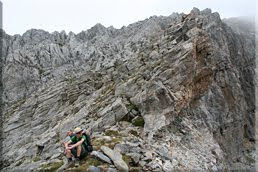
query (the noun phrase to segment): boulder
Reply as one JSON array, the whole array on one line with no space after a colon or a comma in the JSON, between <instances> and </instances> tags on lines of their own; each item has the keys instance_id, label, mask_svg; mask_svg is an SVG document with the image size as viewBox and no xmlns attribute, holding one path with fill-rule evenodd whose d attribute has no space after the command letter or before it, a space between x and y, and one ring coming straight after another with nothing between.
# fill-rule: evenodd
<instances>
[{"instance_id":1,"label":"boulder","mask_svg":"<svg viewBox=\"0 0 258 172\"><path fill-rule=\"evenodd\" d=\"M93 166L91 166L86 170L89 172L103 172L103 170L101 168Z\"/></svg>"},{"instance_id":2,"label":"boulder","mask_svg":"<svg viewBox=\"0 0 258 172\"><path fill-rule=\"evenodd\" d=\"M109 167L107 171L108 172L116 172L118 171L114 168Z\"/></svg>"},{"instance_id":3,"label":"boulder","mask_svg":"<svg viewBox=\"0 0 258 172\"><path fill-rule=\"evenodd\" d=\"M130 156L135 164L138 164L140 160L141 156L141 154L137 153L131 153L126 155Z\"/></svg>"},{"instance_id":4,"label":"boulder","mask_svg":"<svg viewBox=\"0 0 258 172\"><path fill-rule=\"evenodd\" d=\"M108 158L110 157L105 156L103 153L96 151L94 151L90 154L93 156L109 164L112 164L112 161Z\"/></svg>"},{"instance_id":5,"label":"boulder","mask_svg":"<svg viewBox=\"0 0 258 172\"><path fill-rule=\"evenodd\" d=\"M118 170L122 172L128 172L129 170L128 166L127 165L123 159L122 160L122 155L117 151L115 151L111 149L110 148L105 146L101 146L101 149L104 153L105 154L111 159Z\"/></svg>"}]
</instances>

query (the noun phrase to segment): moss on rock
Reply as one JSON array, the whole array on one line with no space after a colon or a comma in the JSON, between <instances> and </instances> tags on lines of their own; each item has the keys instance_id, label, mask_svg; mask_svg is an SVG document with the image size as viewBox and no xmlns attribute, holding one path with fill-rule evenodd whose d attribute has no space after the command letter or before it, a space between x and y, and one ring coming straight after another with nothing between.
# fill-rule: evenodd
<instances>
[{"instance_id":1,"label":"moss on rock","mask_svg":"<svg viewBox=\"0 0 258 172\"><path fill-rule=\"evenodd\" d=\"M105 133L106 136L118 136L119 135L118 131L112 130L107 130Z\"/></svg>"},{"instance_id":2,"label":"moss on rock","mask_svg":"<svg viewBox=\"0 0 258 172\"><path fill-rule=\"evenodd\" d=\"M132 124L135 126L141 127L145 127L144 126L145 123L143 118L139 116L137 117L136 118L132 120Z\"/></svg>"},{"instance_id":3,"label":"moss on rock","mask_svg":"<svg viewBox=\"0 0 258 172\"><path fill-rule=\"evenodd\" d=\"M101 166L103 169L104 167L108 168L108 165L101 161L100 161L97 159L91 156L89 156L80 161L80 166L78 167L74 167L66 170L66 172L87 172L87 169L91 166L97 166L95 167Z\"/></svg>"},{"instance_id":4,"label":"moss on rock","mask_svg":"<svg viewBox=\"0 0 258 172\"><path fill-rule=\"evenodd\" d=\"M38 155L33 158L33 162L37 162L41 160L42 159L38 156L40 155Z\"/></svg>"},{"instance_id":5,"label":"moss on rock","mask_svg":"<svg viewBox=\"0 0 258 172\"><path fill-rule=\"evenodd\" d=\"M114 147L116 144L121 142L122 140L123 139L119 136L115 137L113 137L112 140L108 141L104 139L100 139L102 138L94 140L92 143L94 150L100 150L101 145L102 146L106 146L111 148L115 148Z\"/></svg>"},{"instance_id":6,"label":"moss on rock","mask_svg":"<svg viewBox=\"0 0 258 172\"><path fill-rule=\"evenodd\" d=\"M124 161L125 161L129 168L130 164L131 162L132 164L132 160L131 157L126 155L127 154L123 154L122 157Z\"/></svg>"}]
</instances>

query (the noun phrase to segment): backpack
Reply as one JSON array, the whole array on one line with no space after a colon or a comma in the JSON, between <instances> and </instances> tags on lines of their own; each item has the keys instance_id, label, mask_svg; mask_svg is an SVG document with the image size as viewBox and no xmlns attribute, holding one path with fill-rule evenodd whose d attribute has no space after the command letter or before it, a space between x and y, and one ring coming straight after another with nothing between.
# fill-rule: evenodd
<instances>
[{"instance_id":1,"label":"backpack","mask_svg":"<svg viewBox=\"0 0 258 172\"><path fill-rule=\"evenodd\" d=\"M87 146L84 141L83 143L88 152L92 152L93 150L93 148L91 142L90 135L88 135L85 131L81 134L84 135L86 138L86 140ZM76 135L74 133L70 135L70 139L71 138ZM73 144L75 144L74 142Z\"/></svg>"},{"instance_id":2,"label":"backpack","mask_svg":"<svg viewBox=\"0 0 258 172\"><path fill-rule=\"evenodd\" d=\"M91 142L90 135L89 135L85 132L83 132L82 135L84 135L86 138L87 145L85 145L85 148L86 148L88 152L92 152L93 150L93 148ZM85 144L85 142L83 143Z\"/></svg>"}]
</instances>

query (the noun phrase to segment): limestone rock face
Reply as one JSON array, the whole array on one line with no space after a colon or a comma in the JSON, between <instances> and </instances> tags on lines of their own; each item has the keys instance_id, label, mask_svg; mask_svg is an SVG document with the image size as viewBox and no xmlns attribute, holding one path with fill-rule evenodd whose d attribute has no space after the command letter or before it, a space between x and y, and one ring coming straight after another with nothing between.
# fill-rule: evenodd
<instances>
[{"instance_id":1,"label":"limestone rock face","mask_svg":"<svg viewBox=\"0 0 258 172\"><path fill-rule=\"evenodd\" d=\"M122 158L122 155L118 151L110 149L110 148L105 146L101 146L101 150L111 159L118 170L122 172L128 172L128 167L127 165Z\"/></svg>"},{"instance_id":2,"label":"limestone rock face","mask_svg":"<svg viewBox=\"0 0 258 172\"><path fill-rule=\"evenodd\" d=\"M94 134L116 129L118 136L109 140L120 139L120 147L123 153L131 157L138 168L146 171L203 170L201 171L214 170L254 169L255 148L254 150L255 135L254 131L255 121L255 35L254 22L235 18L221 21L219 14L208 9L201 11L195 8L188 14L180 14L174 13L168 17L154 16L120 29L116 29L112 27L106 28L100 24L78 34L61 32L49 33L45 31L32 29L21 35L11 36L3 32L3 98L4 106L1 168L5 171L42 169L47 164L60 161L63 155L63 143L66 137L66 132L77 126L90 131Z\"/></svg>"},{"instance_id":3,"label":"limestone rock face","mask_svg":"<svg viewBox=\"0 0 258 172\"><path fill-rule=\"evenodd\" d=\"M103 161L108 162L106 163L112 164L111 160L106 156L100 152L94 151L90 154L102 160Z\"/></svg>"}]
</instances>

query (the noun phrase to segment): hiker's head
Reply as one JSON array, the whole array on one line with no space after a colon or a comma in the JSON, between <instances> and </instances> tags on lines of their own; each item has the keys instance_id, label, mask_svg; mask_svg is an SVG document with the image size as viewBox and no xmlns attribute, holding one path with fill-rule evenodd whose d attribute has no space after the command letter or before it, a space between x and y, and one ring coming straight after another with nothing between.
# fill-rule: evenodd
<instances>
[{"instance_id":1,"label":"hiker's head","mask_svg":"<svg viewBox=\"0 0 258 172\"><path fill-rule=\"evenodd\" d=\"M82 134L82 129L78 127L74 129L74 134L75 132L76 136L81 136Z\"/></svg>"},{"instance_id":2,"label":"hiker's head","mask_svg":"<svg viewBox=\"0 0 258 172\"><path fill-rule=\"evenodd\" d=\"M73 134L72 131L68 131L67 134L69 136L71 136Z\"/></svg>"}]
</instances>

